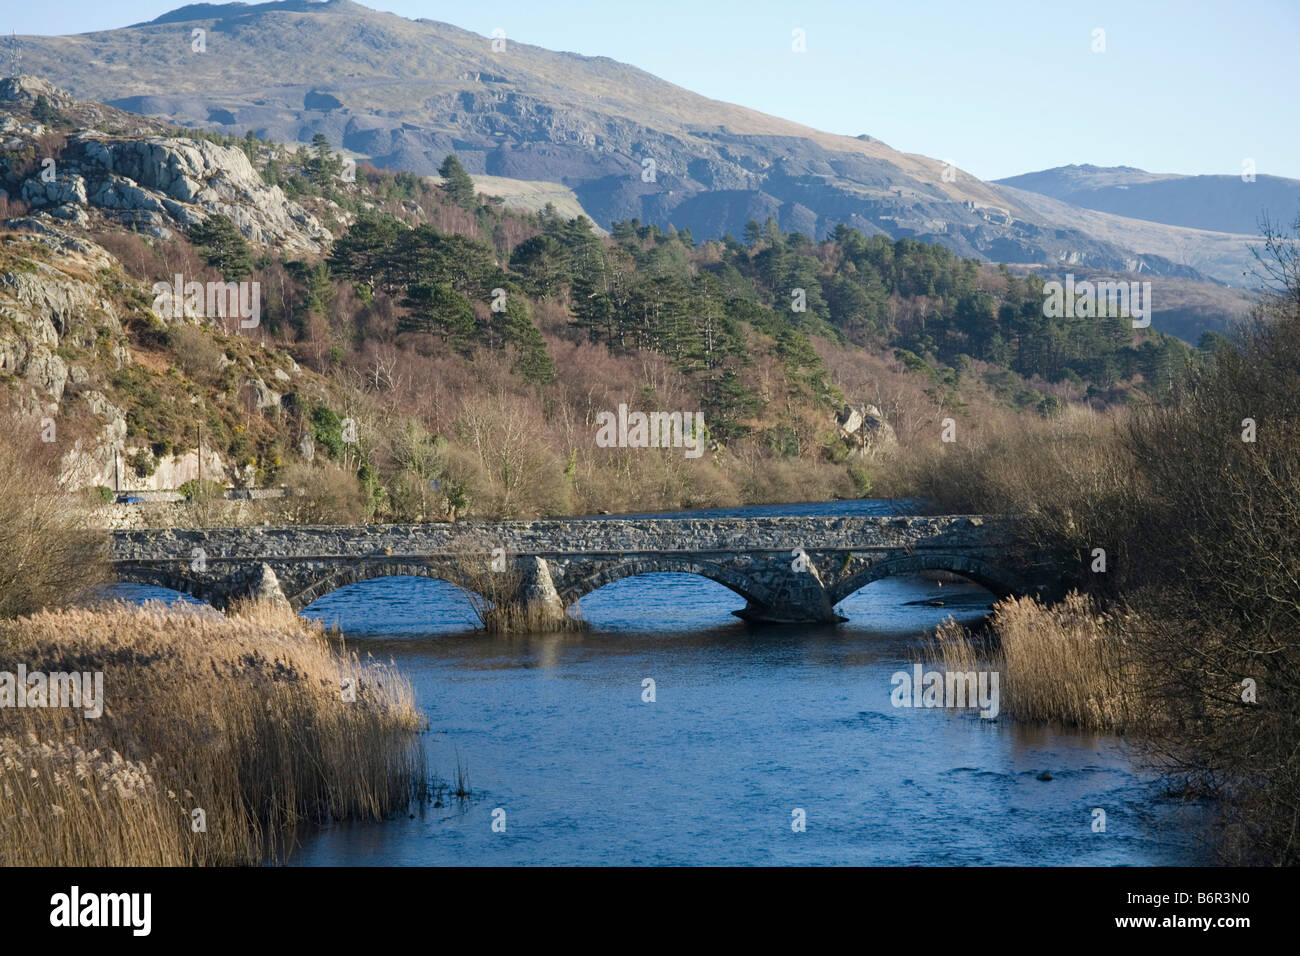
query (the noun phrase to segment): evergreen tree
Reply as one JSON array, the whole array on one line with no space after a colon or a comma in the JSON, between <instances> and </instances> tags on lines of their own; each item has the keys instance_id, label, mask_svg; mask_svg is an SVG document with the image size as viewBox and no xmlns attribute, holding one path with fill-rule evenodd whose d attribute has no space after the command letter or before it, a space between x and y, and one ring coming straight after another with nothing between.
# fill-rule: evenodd
<instances>
[{"instance_id":1,"label":"evergreen tree","mask_svg":"<svg viewBox=\"0 0 1300 956\"><path fill-rule=\"evenodd\" d=\"M303 165L308 177L315 185L323 190L329 187L342 171L342 158L332 152L329 142L324 133L316 133L312 140L312 154Z\"/></svg>"},{"instance_id":2,"label":"evergreen tree","mask_svg":"<svg viewBox=\"0 0 1300 956\"><path fill-rule=\"evenodd\" d=\"M335 241L328 260L331 270L338 276L359 285L390 292L395 291L394 252L403 231L401 225L391 217L371 214L359 216L347 233Z\"/></svg>"},{"instance_id":3,"label":"evergreen tree","mask_svg":"<svg viewBox=\"0 0 1300 956\"><path fill-rule=\"evenodd\" d=\"M229 218L221 214L213 214L190 229L189 237L209 265L218 269L227 281L238 281L247 277L252 271L252 257L248 244L239 230Z\"/></svg>"},{"instance_id":4,"label":"evergreen tree","mask_svg":"<svg viewBox=\"0 0 1300 956\"><path fill-rule=\"evenodd\" d=\"M436 334L446 343L458 349L464 349L469 345L476 328L475 314L472 304L445 282L437 283L422 283L412 287L403 303L412 311L398 322L398 332L415 331Z\"/></svg>"},{"instance_id":5,"label":"evergreen tree","mask_svg":"<svg viewBox=\"0 0 1300 956\"><path fill-rule=\"evenodd\" d=\"M548 384L554 380L554 364L546 351L545 344L540 332L531 320L531 311L525 298L519 295L508 296L505 314L505 338L516 354L512 369L531 384Z\"/></svg>"},{"instance_id":6,"label":"evergreen tree","mask_svg":"<svg viewBox=\"0 0 1300 956\"><path fill-rule=\"evenodd\" d=\"M38 93L32 108L32 118L40 123L49 127L62 120L62 116L44 93Z\"/></svg>"},{"instance_id":7,"label":"evergreen tree","mask_svg":"<svg viewBox=\"0 0 1300 956\"><path fill-rule=\"evenodd\" d=\"M444 180L441 187L444 194L454 204L471 210L477 207L475 186L472 179L465 170L454 153L447 156L439 169L439 174Z\"/></svg>"},{"instance_id":8,"label":"evergreen tree","mask_svg":"<svg viewBox=\"0 0 1300 956\"><path fill-rule=\"evenodd\" d=\"M531 291L537 295L549 298L558 294L563 284L569 279L568 268L568 253L559 241L551 236L543 234L528 239L516 246L510 257L510 268L525 278Z\"/></svg>"}]
</instances>

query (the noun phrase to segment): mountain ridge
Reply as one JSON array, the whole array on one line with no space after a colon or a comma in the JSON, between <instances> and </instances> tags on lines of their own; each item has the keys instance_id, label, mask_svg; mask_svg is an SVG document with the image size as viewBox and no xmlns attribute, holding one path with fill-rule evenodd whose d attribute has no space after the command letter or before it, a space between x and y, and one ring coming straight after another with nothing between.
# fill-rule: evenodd
<instances>
[{"instance_id":1,"label":"mountain ridge","mask_svg":"<svg viewBox=\"0 0 1300 956\"><path fill-rule=\"evenodd\" d=\"M1181 258L1127 244L1122 223L1093 234L1038 211L1011 192L928 157L893 149L874 137L833 134L697 94L616 59L549 50L507 38L505 50L493 51L490 38L433 19L409 20L344 0L318 4L280 0L261 4L196 4L170 11L145 24L74 36L23 38L27 64L78 96L171 121L241 136L249 128L270 141L304 142L321 132L337 147L384 168L429 175L454 151L470 173L568 186L600 225L631 219L688 229L701 236L739 235L749 222L774 218L783 229L824 239L840 222L866 233L940 243L967 257L1029 265L1077 264L1122 271L1139 259L1145 272L1238 282L1248 254L1241 242L1226 266L1204 238L1168 227L1157 245L1185 250ZM204 53L190 49L193 29L204 29Z\"/></svg>"},{"instance_id":2,"label":"mountain ridge","mask_svg":"<svg viewBox=\"0 0 1300 956\"><path fill-rule=\"evenodd\" d=\"M1246 234L1257 232L1261 216L1266 213L1274 223L1288 223L1300 208L1300 180L1259 173L1248 181L1240 175L1153 173L1133 167L1101 167L1088 164L1073 164L996 180L993 184L1037 193L1078 207L1163 224L1222 233Z\"/></svg>"}]
</instances>

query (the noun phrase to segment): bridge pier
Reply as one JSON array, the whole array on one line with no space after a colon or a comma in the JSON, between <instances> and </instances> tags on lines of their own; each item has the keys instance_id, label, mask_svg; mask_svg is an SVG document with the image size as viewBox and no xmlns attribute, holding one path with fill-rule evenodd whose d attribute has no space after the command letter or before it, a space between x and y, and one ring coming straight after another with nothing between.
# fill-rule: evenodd
<instances>
[{"instance_id":1,"label":"bridge pier","mask_svg":"<svg viewBox=\"0 0 1300 956\"><path fill-rule=\"evenodd\" d=\"M731 613L750 624L832 624L845 622L850 619L836 613L827 602L821 607L811 606L797 607L789 605L783 605L775 607L750 601L746 607Z\"/></svg>"},{"instance_id":2,"label":"bridge pier","mask_svg":"<svg viewBox=\"0 0 1300 956\"><path fill-rule=\"evenodd\" d=\"M214 603L224 612L233 601L246 600L268 603L292 610L292 605L286 596L273 569L265 561L242 567L230 574L223 583L214 589Z\"/></svg>"},{"instance_id":3,"label":"bridge pier","mask_svg":"<svg viewBox=\"0 0 1300 956\"><path fill-rule=\"evenodd\" d=\"M532 609L541 618L555 622L563 622L567 617L565 605L555 587L547 561L543 558L535 556L524 556L517 559L515 563L520 575L520 581L516 593L515 600L523 607Z\"/></svg>"},{"instance_id":4,"label":"bridge pier","mask_svg":"<svg viewBox=\"0 0 1300 956\"><path fill-rule=\"evenodd\" d=\"M763 601L752 595L746 595L747 607L733 612L739 618L753 624L833 624L849 620L834 611L832 603L815 564L804 555L791 562L783 557L769 568L767 572L756 576L768 585L765 589L770 596Z\"/></svg>"}]
</instances>

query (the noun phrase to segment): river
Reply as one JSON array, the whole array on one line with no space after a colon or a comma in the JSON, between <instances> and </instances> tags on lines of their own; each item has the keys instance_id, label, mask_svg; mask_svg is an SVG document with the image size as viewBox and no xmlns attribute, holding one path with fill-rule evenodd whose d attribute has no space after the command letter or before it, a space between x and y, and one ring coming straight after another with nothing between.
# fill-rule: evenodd
<instances>
[{"instance_id":1,"label":"river","mask_svg":"<svg viewBox=\"0 0 1300 956\"><path fill-rule=\"evenodd\" d=\"M583 598L579 611L591 629L579 633L494 636L472 631L473 615L465 596L443 581L388 577L346 587L318 599L305 613L341 627L350 649L396 663L412 682L431 727L424 740L433 772L454 780L458 765L467 771L471 796L392 822L335 824L307 836L289 862L300 865L501 865L532 864L1167 865L1212 863L1203 835L1208 809L1165 794L1121 739L980 718L974 711L893 707L891 676L910 667L924 633L949 615L973 622L986 614L992 596L977 585L898 577L872 583L838 606L849 621L838 626L751 628L729 614L745 601L720 585L690 575L660 574L622 579ZM712 512L708 515L890 513L896 503L838 502ZM156 596L157 590L121 585L124 596ZM1105 810L1105 832L1094 831L1095 808Z\"/></svg>"}]
</instances>

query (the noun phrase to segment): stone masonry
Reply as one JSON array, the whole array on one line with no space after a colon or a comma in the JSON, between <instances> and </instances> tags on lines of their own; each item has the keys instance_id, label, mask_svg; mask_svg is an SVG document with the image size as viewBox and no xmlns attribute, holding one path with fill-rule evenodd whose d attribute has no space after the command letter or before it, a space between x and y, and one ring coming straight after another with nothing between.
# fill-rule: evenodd
<instances>
[{"instance_id":1,"label":"stone masonry","mask_svg":"<svg viewBox=\"0 0 1300 956\"><path fill-rule=\"evenodd\" d=\"M926 570L947 570L976 581L1000 596L1048 590L1058 578L1051 561L1016 549L1009 519L971 516L913 517L762 517L715 519L585 519L404 525L135 530L113 532L112 555L119 580L169 587L223 608L232 599L255 596L284 601L297 611L338 587L377 577L398 575L433 576L470 589L490 570L510 570L516 599L539 602L558 615L584 595L621 577L658 572L695 573L728 587L748 601L738 616L755 623L838 622L835 605L863 586L889 575Z\"/></svg>"}]
</instances>

